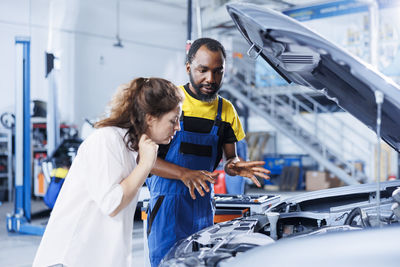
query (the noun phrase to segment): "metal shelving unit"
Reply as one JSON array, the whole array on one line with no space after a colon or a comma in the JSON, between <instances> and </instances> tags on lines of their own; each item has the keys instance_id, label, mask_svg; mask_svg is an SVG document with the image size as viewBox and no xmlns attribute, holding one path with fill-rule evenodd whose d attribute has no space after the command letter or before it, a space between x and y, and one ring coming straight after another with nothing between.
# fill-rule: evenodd
<instances>
[{"instance_id":1,"label":"metal shelving unit","mask_svg":"<svg viewBox=\"0 0 400 267\"><path fill-rule=\"evenodd\" d=\"M10 130L0 129L0 196L1 200L5 199L3 194L8 194L7 200L10 201L12 200L13 173L12 158L12 143L11 134Z\"/></svg>"}]
</instances>

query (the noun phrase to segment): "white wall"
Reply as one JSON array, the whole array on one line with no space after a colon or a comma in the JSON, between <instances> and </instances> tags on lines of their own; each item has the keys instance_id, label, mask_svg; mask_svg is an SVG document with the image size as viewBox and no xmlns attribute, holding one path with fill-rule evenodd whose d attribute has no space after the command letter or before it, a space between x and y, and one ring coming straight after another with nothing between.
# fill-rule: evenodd
<instances>
[{"instance_id":1,"label":"white wall","mask_svg":"<svg viewBox=\"0 0 400 267\"><path fill-rule=\"evenodd\" d=\"M47 31L45 27L47 20L47 14L48 6L43 4L43 1L37 1L43 9L37 9L32 6L31 11L32 16L29 16L29 1L25 0L18 0L14 1L8 0L0 1L0 58L1 62L0 67L0 90L1 94L0 101L0 112L5 110L13 112L15 100L14 92L15 80L15 36L32 36L31 53L31 86L32 88L31 93L32 99L42 98L45 96L39 88L43 88L44 84L44 50L46 46L46 39ZM33 27L28 27L30 20Z\"/></svg>"},{"instance_id":2,"label":"white wall","mask_svg":"<svg viewBox=\"0 0 400 267\"><path fill-rule=\"evenodd\" d=\"M154 1L120 0L120 36L124 48L114 47L116 32L116 1L98 0L81 1L77 0L1 0L0 5L0 72L0 94L7 97L0 97L0 112L14 109L15 56L14 49L15 36L31 36L31 98L47 101L48 81L44 78L45 70L45 54L46 49L55 54L59 59L56 72L58 89L58 104L61 120L81 126L84 118L95 118L102 115L106 105L119 84L125 83L138 76L156 76L165 78L179 84L187 81L184 65L186 34L186 9L177 5L168 5Z\"/></svg>"}]
</instances>

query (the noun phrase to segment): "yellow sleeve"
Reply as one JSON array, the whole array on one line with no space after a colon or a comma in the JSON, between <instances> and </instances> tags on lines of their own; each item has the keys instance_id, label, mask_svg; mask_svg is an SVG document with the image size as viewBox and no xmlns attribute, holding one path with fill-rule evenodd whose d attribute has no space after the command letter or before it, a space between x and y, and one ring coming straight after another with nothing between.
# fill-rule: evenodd
<instances>
[{"instance_id":1,"label":"yellow sleeve","mask_svg":"<svg viewBox=\"0 0 400 267\"><path fill-rule=\"evenodd\" d=\"M222 119L224 121L229 122L236 137L237 141L239 141L245 138L245 133L242 126L240 119L233 105L229 100L223 99L223 113L224 115Z\"/></svg>"}]
</instances>

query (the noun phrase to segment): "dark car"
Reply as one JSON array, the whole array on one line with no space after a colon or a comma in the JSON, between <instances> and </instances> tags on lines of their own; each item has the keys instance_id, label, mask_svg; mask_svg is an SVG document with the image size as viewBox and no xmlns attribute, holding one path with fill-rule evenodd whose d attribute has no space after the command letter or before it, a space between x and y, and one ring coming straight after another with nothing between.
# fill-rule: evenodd
<instances>
[{"instance_id":1,"label":"dark car","mask_svg":"<svg viewBox=\"0 0 400 267\"><path fill-rule=\"evenodd\" d=\"M398 244L400 236L400 180L378 183L372 183L355 185L304 193L283 200L264 211L214 225L178 242L163 259L161 266L400 266L400 250ZM227 9L235 24L250 46L250 54L261 57L289 83L294 83L320 91L373 130L396 151L400 151L400 87L369 66L305 27L300 23L278 12L247 3L227 4ZM380 119L381 125L376 124Z\"/></svg>"}]
</instances>

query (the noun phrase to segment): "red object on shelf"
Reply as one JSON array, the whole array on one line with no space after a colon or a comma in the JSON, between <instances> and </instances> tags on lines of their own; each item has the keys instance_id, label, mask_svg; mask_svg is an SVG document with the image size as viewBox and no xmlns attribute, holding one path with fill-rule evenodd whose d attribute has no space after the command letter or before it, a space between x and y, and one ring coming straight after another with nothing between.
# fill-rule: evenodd
<instances>
[{"instance_id":1,"label":"red object on shelf","mask_svg":"<svg viewBox=\"0 0 400 267\"><path fill-rule=\"evenodd\" d=\"M45 152L38 152L34 153L34 158L37 159L45 158L47 157L47 153Z\"/></svg>"},{"instance_id":2,"label":"red object on shelf","mask_svg":"<svg viewBox=\"0 0 400 267\"><path fill-rule=\"evenodd\" d=\"M216 170L215 173L219 173L218 177L217 175L217 180L215 184L214 185L214 190L215 194L227 194L225 179L225 174L224 170Z\"/></svg>"}]
</instances>

